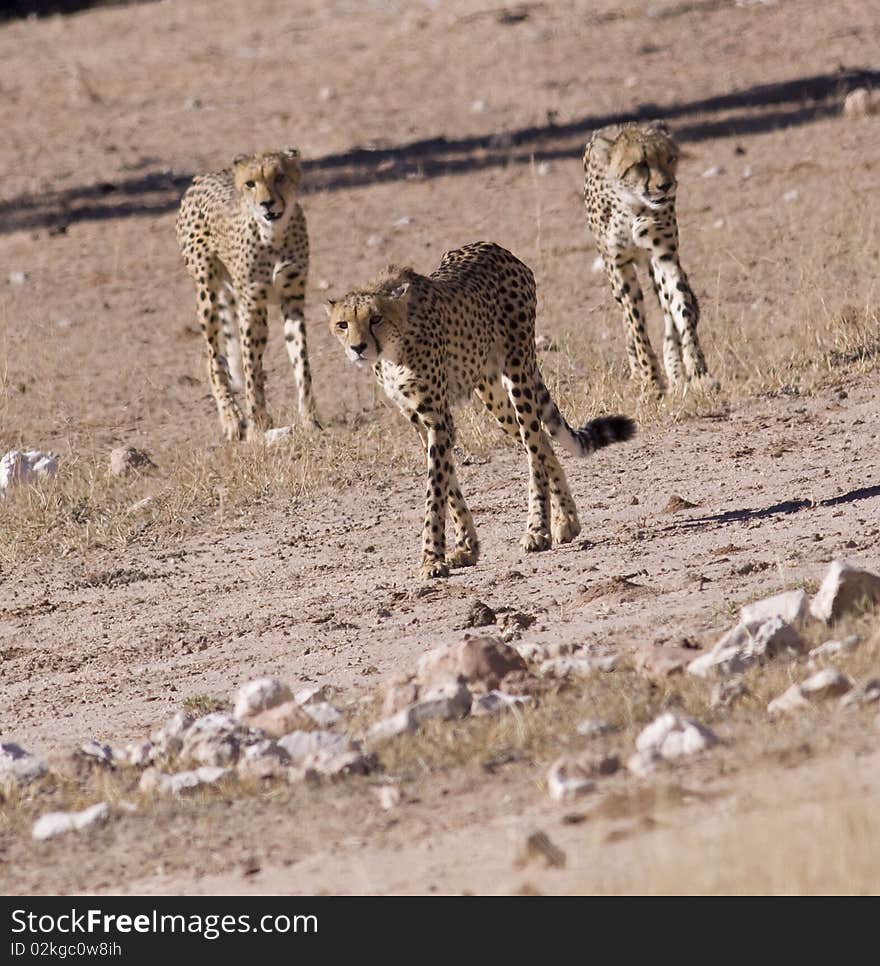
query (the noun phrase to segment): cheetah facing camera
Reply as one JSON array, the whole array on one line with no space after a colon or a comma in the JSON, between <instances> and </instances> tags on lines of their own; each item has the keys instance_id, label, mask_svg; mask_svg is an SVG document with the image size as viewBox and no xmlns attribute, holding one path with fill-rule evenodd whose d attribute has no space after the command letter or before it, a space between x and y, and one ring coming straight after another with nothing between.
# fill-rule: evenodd
<instances>
[{"instance_id":1,"label":"cheetah facing camera","mask_svg":"<svg viewBox=\"0 0 880 966\"><path fill-rule=\"evenodd\" d=\"M300 156L294 148L235 158L230 168L196 177L183 197L177 222L177 236L186 266L197 287L197 309L208 346L209 379L227 440L253 439L271 424L265 404L265 376L261 359L267 340L267 304L279 304L284 322L284 336L297 381L299 412L306 426L318 428L307 355L304 309L309 253L306 220L297 199L300 180ZM232 393L244 389L244 414ZM225 355L220 348L220 327L223 331Z\"/></svg>"},{"instance_id":2,"label":"cheetah facing camera","mask_svg":"<svg viewBox=\"0 0 880 966\"><path fill-rule=\"evenodd\" d=\"M623 306L627 353L632 375L646 387L662 388L658 365L645 328L644 300L635 269L638 264L646 267L666 320L663 347L664 366L670 388L698 379L709 389L717 389L717 383L709 376L697 334L700 308L679 260L675 199L678 150L665 125L660 122L610 126L595 132L586 147L584 158L585 178L584 197L589 224L602 257L614 297Z\"/></svg>"},{"instance_id":3,"label":"cheetah facing camera","mask_svg":"<svg viewBox=\"0 0 880 966\"><path fill-rule=\"evenodd\" d=\"M370 363L384 390L416 427L427 455L428 473L421 577L446 577L451 567L475 565L480 550L474 523L457 481L453 458L455 434L450 407L476 393L506 432L521 439L529 460L529 494L527 530L520 543L525 551L541 551L556 543L569 542L581 531L577 511L564 474L544 430L576 456L584 456L611 443L631 438L636 427L624 416L601 417L576 430L569 426L552 400L536 363L534 337L536 302L535 282L531 270L511 253L492 243L478 242L444 254L438 269L426 278L409 268L390 267L384 276L367 289L352 292L329 306L330 326L355 364ZM456 534L454 550L446 554L445 525L447 504Z\"/></svg>"}]
</instances>

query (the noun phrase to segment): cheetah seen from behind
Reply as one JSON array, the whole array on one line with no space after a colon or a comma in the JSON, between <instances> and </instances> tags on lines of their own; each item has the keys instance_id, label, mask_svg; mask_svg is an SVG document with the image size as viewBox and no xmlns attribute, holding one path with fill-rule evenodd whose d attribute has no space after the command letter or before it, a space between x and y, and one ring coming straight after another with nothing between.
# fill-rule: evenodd
<instances>
[{"instance_id":1,"label":"cheetah seen from behind","mask_svg":"<svg viewBox=\"0 0 880 966\"><path fill-rule=\"evenodd\" d=\"M632 374L646 388L662 389L658 363L646 332L644 302L636 271L638 265L646 268L665 317L663 360L669 387L679 386L698 379L710 390L718 385L709 375L697 335L699 304L679 260L675 202L678 150L664 123L656 123L614 125L596 131L586 147L584 158L585 179L584 198L589 222L615 299L623 306L627 353Z\"/></svg>"},{"instance_id":2,"label":"cheetah seen from behind","mask_svg":"<svg viewBox=\"0 0 880 966\"><path fill-rule=\"evenodd\" d=\"M255 438L270 425L265 399L265 376L262 359L267 339L267 305L279 304L284 322L284 336L297 381L299 412L306 426L317 427L307 352L304 311L309 254L306 220L297 199L301 174L299 154L294 148L236 157L230 168L196 177L183 196L177 221L177 236L186 266L197 287L197 310L208 347L209 378L226 439ZM232 392L244 389L244 414ZM221 328L224 336L223 352L220 345Z\"/></svg>"},{"instance_id":3,"label":"cheetah seen from behind","mask_svg":"<svg viewBox=\"0 0 880 966\"><path fill-rule=\"evenodd\" d=\"M580 531L579 517L562 468L546 434L580 457L611 443L630 439L636 427L624 416L599 417L580 429L572 429L559 412L544 383L536 361L534 336L536 305L535 281L531 270L508 251L492 243L477 242L444 254L437 270L426 277L409 268L392 267L367 289L354 291L329 306L330 326L354 364L369 363L384 390L416 427L427 455L428 476L420 574L426 578L448 576L450 568L476 564L479 545L474 523L458 483L453 458L455 432L450 407L469 398L474 390L505 431L521 440L529 461L528 527L520 543L525 551L539 551L572 540ZM446 553L445 524L447 505L452 518L455 540L453 552Z\"/></svg>"}]
</instances>

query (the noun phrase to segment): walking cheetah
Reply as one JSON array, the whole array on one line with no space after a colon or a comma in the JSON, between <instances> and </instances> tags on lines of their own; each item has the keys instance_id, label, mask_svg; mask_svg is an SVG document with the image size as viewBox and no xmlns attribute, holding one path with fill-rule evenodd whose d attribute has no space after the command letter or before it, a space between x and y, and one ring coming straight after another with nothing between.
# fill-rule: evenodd
<instances>
[{"instance_id":1,"label":"walking cheetah","mask_svg":"<svg viewBox=\"0 0 880 966\"><path fill-rule=\"evenodd\" d=\"M439 268L426 278L410 268L391 267L374 284L329 304L330 326L355 364L369 363L388 396L396 403L417 429L427 456L428 476L420 576L427 578L448 576L450 568L475 564L480 550L474 523L459 486L453 461L454 429L450 406L467 400L474 390L505 431L521 439L529 461L528 522L521 545L526 552L548 549L552 542L569 542L581 531L578 516L565 476L544 430L573 454L581 457L609 444L631 438L636 427L624 416L599 417L580 429L572 429L559 412L544 383L536 361L534 338L536 293L533 272L509 252L493 243L477 242L443 254ZM453 553L445 554L445 524L447 504L456 534Z\"/></svg>"},{"instance_id":2,"label":"walking cheetah","mask_svg":"<svg viewBox=\"0 0 880 966\"><path fill-rule=\"evenodd\" d=\"M265 402L265 377L261 359L267 340L267 304L279 304L284 322L284 334L298 388L299 411L306 426L317 427L306 344L304 304L309 254L306 222L297 198L301 174L299 154L294 148L236 157L230 168L196 177L183 196L177 221L177 237L188 272L196 282L201 327L207 341L209 378L227 440L252 439L270 425ZM244 387L244 415L232 393ZM221 325L225 339L225 355L220 352L219 335Z\"/></svg>"},{"instance_id":3,"label":"walking cheetah","mask_svg":"<svg viewBox=\"0 0 880 966\"><path fill-rule=\"evenodd\" d=\"M664 123L614 125L595 131L584 153L585 180L584 195L589 224L602 257L614 297L623 306L627 351L631 372L645 386L661 387L658 364L645 329L644 300L635 269L638 264L646 267L666 320L662 354L669 386L678 386L685 380L701 379L708 388L718 388L709 375L697 335L699 305L678 257L678 231L675 207L677 148Z\"/></svg>"}]
</instances>

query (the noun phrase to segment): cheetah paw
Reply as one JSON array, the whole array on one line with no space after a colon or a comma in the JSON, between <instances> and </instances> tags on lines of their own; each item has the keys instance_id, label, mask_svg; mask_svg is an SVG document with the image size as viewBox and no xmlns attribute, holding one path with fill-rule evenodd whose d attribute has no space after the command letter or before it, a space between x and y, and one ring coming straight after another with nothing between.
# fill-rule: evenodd
<instances>
[{"instance_id":1,"label":"cheetah paw","mask_svg":"<svg viewBox=\"0 0 880 966\"><path fill-rule=\"evenodd\" d=\"M576 516L574 517L562 517L552 520L551 527L552 537L555 544L570 543L581 531L581 526Z\"/></svg>"},{"instance_id":2,"label":"cheetah paw","mask_svg":"<svg viewBox=\"0 0 880 966\"><path fill-rule=\"evenodd\" d=\"M545 532L535 532L529 531L520 539L520 544L523 550L527 553L544 551L551 547L551 536Z\"/></svg>"},{"instance_id":3,"label":"cheetah paw","mask_svg":"<svg viewBox=\"0 0 880 966\"><path fill-rule=\"evenodd\" d=\"M449 566L445 560L426 559L419 571L419 577L424 580L448 577L450 572Z\"/></svg>"},{"instance_id":4,"label":"cheetah paw","mask_svg":"<svg viewBox=\"0 0 880 966\"><path fill-rule=\"evenodd\" d=\"M224 439L228 442L236 442L241 441L244 437L244 429L240 422L229 422L224 425L223 431Z\"/></svg>"},{"instance_id":5,"label":"cheetah paw","mask_svg":"<svg viewBox=\"0 0 880 966\"><path fill-rule=\"evenodd\" d=\"M447 555L446 562L451 568L473 566L477 562L479 554L479 547L469 546L456 547L452 553Z\"/></svg>"}]
</instances>

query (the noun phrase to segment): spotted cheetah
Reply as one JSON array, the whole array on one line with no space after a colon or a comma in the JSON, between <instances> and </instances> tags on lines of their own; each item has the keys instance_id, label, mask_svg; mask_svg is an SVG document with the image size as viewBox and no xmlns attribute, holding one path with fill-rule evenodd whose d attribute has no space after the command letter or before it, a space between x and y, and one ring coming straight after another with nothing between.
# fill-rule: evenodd
<instances>
[{"instance_id":1,"label":"spotted cheetah","mask_svg":"<svg viewBox=\"0 0 880 966\"><path fill-rule=\"evenodd\" d=\"M679 260L675 199L678 150L666 126L661 121L648 124L613 125L596 131L587 145L584 156L585 181L584 196L589 224L604 264L614 297L623 306L627 353L632 375L646 387L661 388L658 364L645 329L644 301L635 266L646 267L665 318L663 349L664 366L670 388L698 378L708 388L718 388L709 375L698 339L699 304Z\"/></svg>"},{"instance_id":2,"label":"spotted cheetah","mask_svg":"<svg viewBox=\"0 0 880 966\"><path fill-rule=\"evenodd\" d=\"M345 348L349 359L360 366L369 363L384 390L416 427L427 455L428 477L420 575L424 578L447 577L451 568L476 564L479 545L474 523L458 483L453 458L455 431L450 406L467 400L474 390L505 432L521 440L529 461L528 521L521 545L526 552L546 550L552 542L569 543L580 531L579 517L564 474L545 433L578 457L610 444L631 438L636 427L626 416L597 418L580 429L572 429L559 412L544 383L536 361L534 337L536 305L535 279L530 269L509 252L493 243L477 242L444 254L437 270L425 277L412 269L392 266L375 283L329 304L330 328ZM455 549L446 555L445 524L447 505L454 525Z\"/></svg>"},{"instance_id":3,"label":"spotted cheetah","mask_svg":"<svg viewBox=\"0 0 880 966\"><path fill-rule=\"evenodd\" d=\"M279 304L284 321L284 334L298 388L299 411L306 426L317 427L306 344L304 305L309 255L306 222L297 198L301 175L299 152L294 148L235 157L230 168L196 177L183 196L177 221L177 237L188 272L196 282L198 314L207 341L209 377L226 439L256 438L270 423L265 401L265 375L261 361L267 340L267 304ZM243 415L232 393L244 389ZM220 327L225 339L225 355L220 352Z\"/></svg>"}]
</instances>

